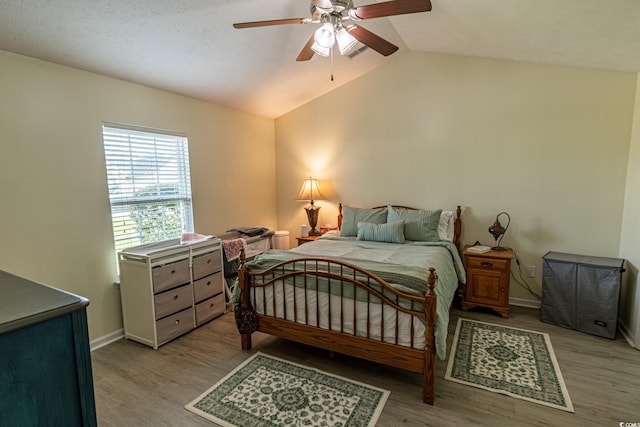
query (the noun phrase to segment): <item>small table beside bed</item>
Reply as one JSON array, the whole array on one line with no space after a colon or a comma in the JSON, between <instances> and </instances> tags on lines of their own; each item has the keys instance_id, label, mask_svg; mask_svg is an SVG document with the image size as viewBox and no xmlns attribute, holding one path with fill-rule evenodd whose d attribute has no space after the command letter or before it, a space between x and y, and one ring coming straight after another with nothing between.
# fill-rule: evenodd
<instances>
[{"instance_id":1,"label":"small table beside bed","mask_svg":"<svg viewBox=\"0 0 640 427\"><path fill-rule=\"evenodd\" d=\"M340 205L338 223L340 230L326 233L315 240L288 251L270 250L247 263L242 255L235 297L235 314L244 350L251 349L251 334L257 331L328 350L423 374L423 402L430 404L434 403L434 380L436 356L442 360L446 359L446 342L450 307L460 283L465 283L465 271L460 257L461 211L423 210L399 206L389 206L364 209Z\"/></svg>"}]
</instances>

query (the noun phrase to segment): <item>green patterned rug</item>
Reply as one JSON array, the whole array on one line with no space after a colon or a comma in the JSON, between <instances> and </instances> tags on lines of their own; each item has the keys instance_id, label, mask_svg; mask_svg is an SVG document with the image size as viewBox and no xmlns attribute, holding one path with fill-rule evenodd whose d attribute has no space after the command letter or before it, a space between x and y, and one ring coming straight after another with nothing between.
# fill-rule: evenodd
<instances>
[{"instance_id":1,"label":"green patterned rug","mask_svg":"<svg viewBox=\"0 0 640 427\"><path fill-rule=\"evenodd\" d=\"M446 372L445 379L537 403L570 412L575 412L554 354L548 334L463 319L459 318Z\"/></svg>"},{"instance_id":2,"label":"green patterned rug","mask_svg":"<svg viewBox=\"0 0 640 427\"><path fill-rule=\"evenodd\" d=\"M325 426L356 427L375 426L389 395L388 391L260 353L256 353L219 382L190 403L184 408L224 427L274 426Z\"/></svg>"}]
</instances>

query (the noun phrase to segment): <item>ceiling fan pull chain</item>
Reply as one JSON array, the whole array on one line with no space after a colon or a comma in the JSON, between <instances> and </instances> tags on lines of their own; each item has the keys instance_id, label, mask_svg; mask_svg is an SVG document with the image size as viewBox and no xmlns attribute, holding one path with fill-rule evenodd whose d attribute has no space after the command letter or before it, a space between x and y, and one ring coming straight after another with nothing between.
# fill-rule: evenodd
<instances>
[{"instance_id":1,"label":"ceiling fan pull chain","mask_svg":"<svg viewBox=\"0 0 640 427\"><path fill-rule=\"evenodd\" d=\"M334 80L333 71L334 58L333 54L334 50L333 48L330 49L330 53L331 71L330 69L331 73L330 79L333 83Z\"/></svg>"}]
</instances>

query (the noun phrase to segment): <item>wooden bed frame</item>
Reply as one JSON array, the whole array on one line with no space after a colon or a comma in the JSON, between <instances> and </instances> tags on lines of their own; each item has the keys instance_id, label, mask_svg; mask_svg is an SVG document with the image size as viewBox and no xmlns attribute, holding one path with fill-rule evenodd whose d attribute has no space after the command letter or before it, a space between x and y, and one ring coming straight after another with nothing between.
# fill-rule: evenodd
<instances>
[{"instance_id":1,"label":"wooden bed frame","mask_svg":"<svg viewBox=\"0 0 640 427\"><path fill-rule=\"evenodd\" d=\"M402 293L374 274L351 264L328 258L310 257L284 262L264 271L251 272L246 269L244 253L241 253L241 264L239 270L240 303L236 305L235 314L244 350L252 349L251 333L257 331L277 336L281 338L403 369L423 374L423 402L433 405L436 355L435 350L436 295L434 291L437 279L435 268L430 268L427 280L428 286L426 294L422 297ZM309 324L309 305L306 300L308 283L313 292L313 281L319 277L330 281L332 288L337 285L341 292L346 287L355 287L366 290L367 300L378 297L383 304L415 318L419 318L425 323L425 348L414 348L413 330L412 326L410 347L398 344L397 332L393 342L386 342L382 324L379 329L380 339L369 338L372 332L367 312L366 336L360 336L353 332L344 332L342 314L337 328L323 329L317 324ZM304 297L304 315L302 319L295 315L293 321L257 313L251 305L251 297L260 292L265 300L265 288L272 287L271 292L279 292L279 287L283 287L281 279L301 280L305 291L299 290L298 297ZM455 220L454 242L460 250L461 220L461 209L458 205ZM353 304L355 313L356 299L342 300L341 305ZM336 320L325 310L330 325ZM316 314L315 319L320 318L321 310L315 305ZM342 205L340 205L339 226L342 219ZM405 302L402 307L398 301L402 298ZM397 314L394 329L398 330ZM406 308L406 300L410 301L410 307ZM294 314L299 310L296 306L294 302ZM413 209L401 206L393 206L398 208ZM273 301L273 313L277 309Z\"/></svg>"}]
</instances>

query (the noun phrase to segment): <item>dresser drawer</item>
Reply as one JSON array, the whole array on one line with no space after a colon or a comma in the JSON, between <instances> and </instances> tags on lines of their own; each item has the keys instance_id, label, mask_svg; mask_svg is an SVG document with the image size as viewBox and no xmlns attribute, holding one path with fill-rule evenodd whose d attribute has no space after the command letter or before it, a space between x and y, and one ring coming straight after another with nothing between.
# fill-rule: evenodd
<instances>
[{"instance_id":1,"label":"dresser drawer","mask_svg":"<svg viewBox=\"0 0 640 427\"><path fill-rule=\"evenodd\" d=\"M195 328L194 313L194 309L191 308L156 321L156 328L158 345L164 344L168 341L181 335Z\"/></svg>"},{"instance_id":2,"label":"dresser drawer","mask_svg":"<svg viewBox=\"0 0 640 427\"><path fill-rule=\"evenodd\" d=\"M467 268L472 269L485 269L500 270L504 270L508 271L510 260L504 259L487 258L473 257L467 257Z\"/></svg>"},{"instance_id":3,"label":"dresser drawer","mask_svg":"<svg viewBox=\"0 0 640 427\"><path fill-rule=\"evenodd\" d=\"M198 302L204 300L217 294L223 292L223 281L222 272L216 273L198 280L194 281L194 291L195 301Z\"/></svg>"},{"instance_id":4,"label":"dresser drawer","mask_svg":"<svg viewBox=\"0 0 640 427\"><path fill-rule=\"evenodd\" d=\"M198 326L207 321L213 318L223 314L225 310L225 303L224 294L219 294L219 295L204 301L196 305L196 323Z\"/></svg>"},{"instance_id":5,"label":"dresser drawer","mask_svg":"<svg viewBox=\"0 0 640 427\"><path fill-rule=\"evenodd\" d=\"M193 258L193 279L196 280L217 272L222 270L221 251L216 249L216 251L203 255Z\"/></svg>"},{"instance_id":6,"label":"dresser drawer","mask_svg":"<svg viewBox=\"0 0 640 427\"><path fill-rule=\"evenodd\" d=\"M190 282L190 276L188 259L184 259L176 262L153 268L152 270L153 288L155 293L186 283Z\"/></svg>"},{"instance_id":7,"label":"dresser drawer","mask_svg":"<svg viewBox=\"0 0 640 427\"><path fill-rule=\"evenodd\" d=\"M181 287L157 294L154 297L155 311L155 318L158 319L192 306L193 304L193 286L189 284Z\"/></svg>"}]
</instances>

